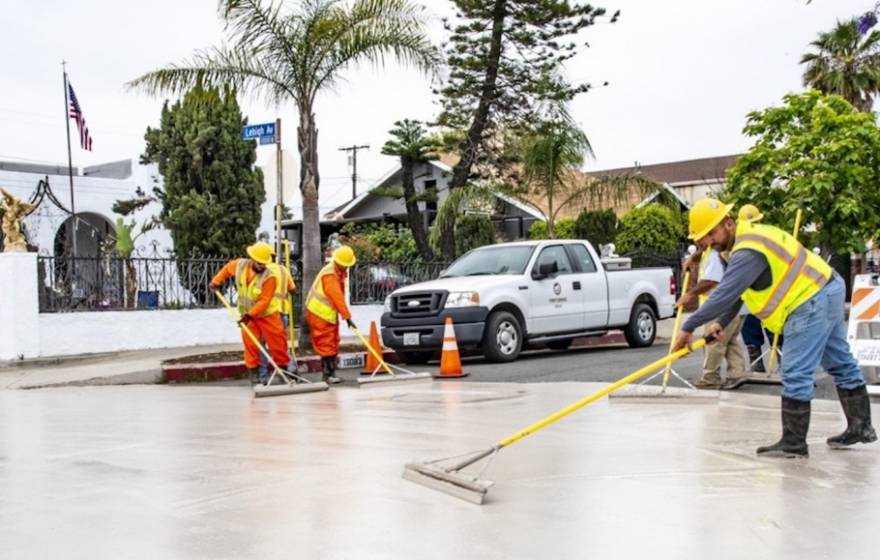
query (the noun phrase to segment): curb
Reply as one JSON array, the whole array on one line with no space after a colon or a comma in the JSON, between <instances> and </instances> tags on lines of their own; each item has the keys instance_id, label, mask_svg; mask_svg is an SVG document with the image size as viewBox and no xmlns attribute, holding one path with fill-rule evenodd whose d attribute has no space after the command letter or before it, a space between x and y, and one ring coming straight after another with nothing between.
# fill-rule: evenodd
<instances>
[{"instance_id":1,"label":"curb","mask_svg":"<svg viewBox=\"0 0 880 560\"><path fill-rule=\"evenodd\" d=\"M162 364L161 382L168 383L182 383L215 381L227 379L242 378L246 376L246 370L243 360L238 361L190 364ZM364 368L366 353L346 353L338 355L338 369L355 369ZM297 359L299 374L321 372L320 357L310 356ZM399 364L399 358L393 351L387 350L383 352L383 359L390 364Z\"/></svg>"}]
</instances>

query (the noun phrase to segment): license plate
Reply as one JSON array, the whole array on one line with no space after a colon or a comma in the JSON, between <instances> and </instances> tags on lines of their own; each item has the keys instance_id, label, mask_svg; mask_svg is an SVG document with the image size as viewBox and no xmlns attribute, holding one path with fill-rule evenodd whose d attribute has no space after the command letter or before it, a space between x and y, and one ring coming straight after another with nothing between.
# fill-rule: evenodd
<instances>
[{"instance_id":1,"label":"license plate","mask_svg":"<svg viewBox=\"0 0 880 560\"><path fill-rule=\"evenodd\" d=\"M404 333L404 346L418 346L420 343L420 333Z\"/></svg>"}]
</instances>

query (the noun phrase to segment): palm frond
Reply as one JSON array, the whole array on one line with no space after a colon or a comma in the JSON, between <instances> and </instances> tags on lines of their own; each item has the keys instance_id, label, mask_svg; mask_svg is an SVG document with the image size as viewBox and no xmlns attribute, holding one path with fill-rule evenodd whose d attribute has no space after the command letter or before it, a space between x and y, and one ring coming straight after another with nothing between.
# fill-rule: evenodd
<instances>
[{"instance_id":1,"label":"palm frond","mask_svg":"<svg viewBox=\"0 0 880 560\"><path fill-rule=\"evenodd\" d=\"M383 66L388 56L434 77L441 62L440 51L431 44L424 30L426 25L423 8L405 0L357 0L348 11L339 17L336 28L323 29L320 35L316 34L313 39L318 46L316 88L333 83L341 70L351 64L368 63L378 66Z\"/></svg>"},{"instance_id":2,"label":"palm frond","mask_svg":"<svg viewBox=\"0 0 880 560\"><path fill-rule=\"evenodd\" d=\"M445 199L438 209L430 234L430 242L435 252L440 253L440 249L443 231L454 226L457 217L469 208L488 206L495 203L497 190L494 186L483 184L474 184L450 190Z\"/></svg>"},{"instance_id":3,"label":"palm frond","mask_svg":"<svg viewBox=\"0 0 880 560\"><path fill-rule=\"evenodd\" d=\"M170 64L164 68L143 75L127 83L126 88L133 90L138 90L154 96L169 94L181 94L200 84L206 87L217 87L230 86L239 91L244 91L276 104L297 94L286 83L275 78L279 74L277 64L274 68L264 58L254 56L242 49L231 49L224 47L215 47L196 52L192 57L177 64Z\"/></svg>"}]
</instances>

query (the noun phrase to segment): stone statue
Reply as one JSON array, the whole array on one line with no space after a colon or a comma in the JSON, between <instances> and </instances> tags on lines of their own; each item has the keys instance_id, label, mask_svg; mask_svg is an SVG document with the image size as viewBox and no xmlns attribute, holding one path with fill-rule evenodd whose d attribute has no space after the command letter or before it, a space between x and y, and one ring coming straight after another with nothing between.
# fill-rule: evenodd
<instances>
[{"instance_id":1,"label":"stone statue","mask_svg":"<svg viewBox=\"0 0 880 560\"><path fill-rule=\"evenodd\" d=\"M23 231L23 221L26 215L30 213L35 207L16 198L4 189L1 189L3 197L3 206L2 229L4 236L4 252L27 252L27 243Z\"/></svg>"}]
</instances>

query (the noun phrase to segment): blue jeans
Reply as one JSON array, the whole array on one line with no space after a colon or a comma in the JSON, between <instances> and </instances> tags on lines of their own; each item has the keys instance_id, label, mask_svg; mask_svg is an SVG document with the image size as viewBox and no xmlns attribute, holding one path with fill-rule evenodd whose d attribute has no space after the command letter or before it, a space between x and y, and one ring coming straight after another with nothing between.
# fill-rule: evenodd
<instances>
[{"instance_id":1,"label":"blue jeans","mask_svg":"<svg viewBox=\"0 0 880 560\"><path fill-rule=\"evenodd\" d=\"M261 382L267 381L269 374L268 370L269 364L265 355L262 351L260 354L259 377ZM282 322L286 332L289 328L289 316L282 313L281 316ZM260 340L261 345L268 351L268 349L264 340Z\"/></svg>"},{"instance_id":2,"label":"blue jeans","mask_svg":"<svg viewBox=\"0 0 880 560\"><path fill-rule=\"evenodd\" d=\"M815 370L820 364L833 378L836 385L844 389L853 389L864 384L864 378L856 360L850 350L846 337L846 325L844 313L845 286L843 280L836 274L818 293L795 309L789 316L784 325L786 348L781 363L781 373L784 397L804 401L812 400L814 392Z\"/></svg>"}]
</instances>

